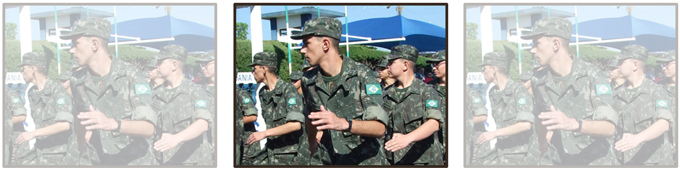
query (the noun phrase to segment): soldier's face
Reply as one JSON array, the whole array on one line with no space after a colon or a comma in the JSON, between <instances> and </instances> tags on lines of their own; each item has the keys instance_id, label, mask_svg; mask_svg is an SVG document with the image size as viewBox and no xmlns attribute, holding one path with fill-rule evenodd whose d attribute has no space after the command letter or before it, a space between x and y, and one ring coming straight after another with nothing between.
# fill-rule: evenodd
<instances>
[{"instance_id":1,"label":"soldier's face","mask_svg":"<svg viewBox=\"0 0 680 170\"><path fill-rule=\"evenodd\" d=\"M397 77L402 75L406 70L406 61L402 59L395 59L388 62L387 67L387 68L389 71L389 77L392 78L397 78Z\"/></svg>"},{"instance_id":2,"label":"soldier's face","mask_svg":"<svg viewBox=\"0 0 680 170\"><path fill-rule=\"evenodd\" d=\"M555 53L552 48L556 46L551 40L557 40L551 37L536 37L532 40L533 44L533 45L530 51L531 54L535 57L537 61L541 66L545 66L549 64L549 60Z\"/></svg>"},{"instance_id":3,"label":"soldier's face","mask_svg":"<svg viewBox=\"0 0 680 170\"><path fill-rule=\"evenodd\" d=\"M671 78L676 76L676 61L672 61L667 63L662 64L662 68L665 75L667 77Z\"/></svg>"},{"instance_id":4,"label":"soldier's face","mask_svg":"<svg viewBox=\"0 0 680 170\"><path fill-rule=\"evenodd\" d=\"M214 61L211 61L206 64L202 65L202 67L201 68L205 77L210 78L214 77L214 68L215 70L214 66L214 64L215 66Z\"/></svg>"},{"instance_id":5,"label":"soldier's face","mask_svg":"<svg viewBox=\"0 0 680 170\"><path fill-rule=\"evenodd\" d=\"M95 47L92 42L93 38L89 37L77 36L79 37L74 37L71 41L72 43L71 48L69 52L74 58L77 63L81 66L89 64L89 60L94 53L93 50Z\"/></svg>"},{"instance_id":6,"label":"soldier's face","mask_svg":"<svg viewBox=\"0 0 680 170\"><path fill-rule=\"evenodd\" d=\"M638 65L637 67L637 63L638 61L629 58L622 61L619 61L618 68L620 76L619 74L619 76L623 78L626 78L632 75L636 71L640 71Z\"/></svg>"},{"instance_id":7,"label":"soldier's face","mask_svg":"<svg viewBox=\"0 0 680 170\"><path fill-rule=\"evenodd\" d=\"M610 68L609 75L612 80L620 77L619 71L618 68Z\"/></svg>"},{"instance_id":8,"label":"soldier's face","mask_svg":"<svg viewBox=\"0 0 680 170\"><path fill-rule=\"evenodd\" d=\"M147 68L148 77L151 79L154 79L158 77L158 69L155 67L151 68Z\"/></svg>"},{"instance_id":9,"label":"soldier's face","mask_svg":"<svg viewBox=\"0 0 680 170\"><path fill-rule=\"evenodd\" d=\"M432 65L432 69L435 74L436 77L438 78L442 78L446 76L446 61L440 61L442 62L434 63Z\"/></svg>"},{"instance_id":10,"label":"soldier's face","mask_svg":"<svg viewBox=\"0 0 680 170\"><path fill-rule=\"evenodd\" d=\"M379 69L379 73L380 79L387 79L389 76L389 70L387 68L381 67Z\"/></svg>"},{"instance_id":11,"label":"soldier's face","mask_svg":"<svg viewBox=\"0 0 680 170\"><path fill-rule=\"evenodd\" d=\"M31 82L32 82L33 78L34 80L33 74L36 72L35 67L33 67L28 65L24 65L23 64L21 73L26 83Z\"/></svg>"},{"instance_id":12,"label":"soldier's face","mask_svg":"<svg viewBox=\"0 0 680 170\"><path fill-rule=\"evenodd\" d=\"M291 82L294 86L296 89L297 89L301 87L301 80L291 80Z\"/></svg>"},{"instance_id":13,"label":"soldier's face","mask_svg":"<svg viewBox=\"0 0 680 170\"><path fill-rule=\"evenodd\" d=\"M264 81L265 77L265 71L264 66L258 65L254 65L252 71L252 73L256 81L256 82L260 83Z\"/></svg>"},{"instance_id":14,"label":"soldier's face","mask_svg":"<svg viewBox=\"0 0 680 170\"><path fill-rule=\"evenodd\" d=\"M311 35L308 35L303 37L303 45L300 52L305 58L309 63L312 67L318 65L321 58L325 53L324 54L324 49L323 38L319 37L315 37ZM327 45L326 48L328 48Z\"/></svg>"},{"instance_id":15,"label":"soldier's face","mask_svg":"<svg viewBox=\"0 0 680 170\"><path fill-rule=\"evenodd\" d=\"M496 67L488 65L484 65L483 68L482 72L487 83L492 82L495 78L495 73L494 68Z\"/></svg>"},{"instance_id":16,"label":"soldier's face","mask_svg":"<svg viewBox=\"0 0 680 170\"><path fill-rule=\"evenodd\" d=\"M161 78L166 78L179 68L177 68L177 66L179 64L172 59L164 59L163 61L159 62L158 63L156 67L158 73L158 77Z\"/></svg>"}]
</instances>

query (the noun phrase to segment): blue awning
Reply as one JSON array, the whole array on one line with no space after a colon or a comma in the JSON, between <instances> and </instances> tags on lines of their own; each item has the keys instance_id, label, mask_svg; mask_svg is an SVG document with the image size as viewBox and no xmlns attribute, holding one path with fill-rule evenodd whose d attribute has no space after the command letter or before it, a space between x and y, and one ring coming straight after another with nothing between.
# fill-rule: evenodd
<instances>
[{"instance_id":1,"label":"blue awning","mask_svg":"<svg viewBox=\"0 0 680 170\"><path fill-rule=\"evenodd\" d=\"M405 37L406 41L392 42L388 42L365 44L389 49L394 46L406 44L414 46L421 52L434 52L446 49L446 33L444 28L435 25L420 21L409 19L399 15L386 18L376 18L357 21L349 23L349 35L354 36L369 37L375 40L397 38ZM350 42L365 41L364 39L350 38ZM343 25L343 35L346 35L345 25ZM341 42L346 42L345 37L342 37Z\"/></svg>"},{"instance_id":2,"label":"blue awning","mask_svg":"<svg viewBox=\"0 0 680 170\"><path fill-rule=\"evenodd\" d=\"M598 44L599 45L620 49L625 46L635 44L644 46L651 52L657 52L673 50L676 48L676 32L674 28L651 21L639 19L629 15L624 17L612 18L608 18L586 21L578 24L579 30L579 35L595 37L600 37L604 40L628 38L635 37L636 41L622 42L617 42ZM594 41L589 39L580 38L578 42ZM576 34L576 25L573 25L573 34ZM576 38L572 36L572 42L575 42Z\"/></svg>"},{"instance_id":3,"label":"blue awning","mask_svg":"<svg viewBox=\"0 0 680 170\"><path fill-rule=\"evenodd\" d=\"M198 51L207 51L215 49L215 29L207 26L189 21L178 19L169 15L155 18L145 18L120 22L117 26L119 36L139 37L142 40L158 39L174 37L174 41L144 43L135 45L145 46L158 49L166 45L174 44L184 46L189 52ZM118 42L135 41L128 39L122 38L118 38ZM111 37L110 42L114 42L114 37ZM116 31L112 28L112 36Z\"/></svg>"}]
</instances>

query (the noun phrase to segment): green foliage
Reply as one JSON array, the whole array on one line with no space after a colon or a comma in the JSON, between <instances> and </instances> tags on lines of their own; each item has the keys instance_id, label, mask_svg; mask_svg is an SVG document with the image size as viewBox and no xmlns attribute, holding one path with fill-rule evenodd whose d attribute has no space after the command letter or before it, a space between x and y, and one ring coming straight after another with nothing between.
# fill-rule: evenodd
<instances>
[{"instance_id":1,"label":"green foliage","mask_svg":"<svg viewBox=\"0 0 680 170\"><path fill-rule=\"evenodd\" d=\"M470 39L475 40L477 39L478 31L477 32L478 26L476 23L472 23L468 22L467 24L466 22L466 39Z\"/></svg>"},{"instance_id":2,"label":"green foliage","mask_svg":"<svg viewBox=\"0 0 680 170\"><path fill-rule=\"evenodd\" d=\"M620 52L610 51L605 48L605 47L590 45L579 45L579 52L578 56L585 61L589 62L603 69L605 65L607 65L614 55L618 54ZM576 46L570 46L569 50L570 54L576 57L577 55L576 50Z\"/></svg>"},{"instance_id":3,"label":"green foliage","mask_svg":"<svg viewBox=\"0 0 680 170\"><path fill-rule=\"evenodd\" d=\"M159 52L150 51L145 49L145 47L138 46L132 45L119 45L118 48L118 57L124 61L136 66L139 68L143 68L143 67L153 55L157 54ZM115 57L116 55L115 46L111 45L108 49L109 54Z\"/></svg>"},{"instance_id":4,"label":"green foliage","mask_svg":"<svg viewBox=\"0 0 680 170\"><path fill-rule=\"evenodd\" d=\"M236 72L250 72L252 71L252 67L248 67L247 65L252 63L252 54L251 41L249 40L238 40L237 38L236 43L235 51L236 53L235 60L233 61L235 66L236 66Z\"/></svg>"},{"instance_id":5,"label":"green foliage","mask_svg":"<svg viewBox=\"0 0 680 170\"><path fill-rule=\"evenodd\" d=\"M5 39L12 40L16 40L17 29L17 25L15 23L9 22L7 23L5 23Z\"/></svg>"},{"instance_id":6,"label":"green foliage","mask_svg":"<svg viewBox=\"0 0 680 170\"><path fill-rule=\"evenodd\" d=\"M236 29L236 39L239 40L243 40L247 39L248 29L248 24L241 22L237 22Z\"/></svg>"},{"instance_id":7,"label":"green foliage","mask_svg":"<svg viewBox=\"0 0 680 170\"><path fill-rule=\"evenodd\" d=\"M367 46L361 45L351 45L349 46L350 52L350 56L353 60L366 65L370 68L374 68L377 64L378 65L383 56L389 54L389 52L385 51L380 51L376 49L376 47ZM340 46L339 49L339 53L342 55L346 55L346 46Z\"/></svg>"}]
</instances>

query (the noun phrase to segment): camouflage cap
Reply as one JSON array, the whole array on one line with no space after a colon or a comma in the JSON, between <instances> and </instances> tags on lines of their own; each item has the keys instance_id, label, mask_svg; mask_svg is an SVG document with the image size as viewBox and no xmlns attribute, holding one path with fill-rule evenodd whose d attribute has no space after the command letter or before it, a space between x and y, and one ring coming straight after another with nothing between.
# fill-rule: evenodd
<instances>
[{"instance_id":1,"label":"camouflage cap","mask_svg":"<svg viewBox=\"0 0 680 170\"><path fill-rule=\"evenodd\" d=\"M310 68L311 66L306 60L304 61L303 62L300 66L301 68L306 69Z\"/></svg>"},{"instance_id":2,"label":"camouflage cap","mask_svg":"<svg viewBox=\"0 0 680 170\"><path fill-rule=\"evenodd\" d=\"M58 79L62 81L69 80L71 78L72 74L72 72L70 71L63 71L63 73L62 71L60 75L59 73Z\"/></svg>"},{"instance_id":3,"label":"camouflage cap","mask_svg":"<svg viewBox=\"0 0 680 170\"><path fill-rule=\"evenodd\" d=\"M47 62L46 59L46 54L43 52L29 52L23 55L23 61L19 64L16 66L21 67L24 65L27 65L41 67L46 67Z\"/></svg>"},{"instance_id":4,"label":"camouflage cap","mask_svg":"<svg viewBox=\"0 0 680 170\"><path fill-rule=\"evenodd\" d=\"M636 59L641 61L646 62L649 53L647 49L643 46L639 45L629 45L623 47L617 59L620 60L624 60L630 58Z\"/></svg>"},{"instance_id":5,"label":"camouflage cap","mask_svg":"<svg viewBox=\"0 0 680 170\"><path fill-rule=\"evenodd\" d=\"M338 19L326 17L319 17L314 19L306 21L304 25L302 33L294 34L290 37L295 40L302 39L305 35L323 36L327 36L335 39L340 40L341 36L342 28L342 23Z\"/></svg>"},{"instance_id":6,"label":"camouflage cap","mask_svg":"<svg viewBox=\"0 0 680 170\"><path fill-rule=\"evenodd\" d=\"M525 71L519 76L521 77L519 77L521 81L523 81L530 80L533 75L533 72L531 71Z\"/></svg>"},{"instance_id":7,"label":"camouflage cap","mask_svg":"<svg viewBox=\"0 0 680 170\"><path fill-rule=\"evenodd\" d=\"M207 62L214 61L215 59L215 51L213 50L211 50L205 53L200 56L196 57L195 60L197 62Z\"/></svg>"},{"instance_id":8,"label":"camouflage cap","mask_svg":"<svg viewBox=\"0 0 680 170\"><path fill-rule=\"evenodd\" d=\"M158 61L162 61L165 59L170 58L185 62L188 54L187 50L182 46L172 44L174 45L169 45L163 46L160 50L159 54L157 56Z\"/></svg>"},{"instance_id":9,"label":"camouflage cap","mask_svg":"<svg viewBox=\"0 0 680 170\"><path fill-rule=\"evenodd\" d=\"M389 54L387 57L388 60L393 60L399 58L401 58L415 62L416 62L417 58L418 58L419 52L414 46L408 45L398 45L391 48L390 56Z\"/></svg>"},{"instance_id":10,"label":"camouflage cap","mask_svg":"<svg viewBox=\"0 0 680 170\"><path fill-rule=\"evenodd\" d=\"M290 74L290 78L288 79L293 80L300 80L302 77L303 76L303 72L301 71L294 71Z\"/></svg>"},{"instance_id":11,"label":"camouflage cap","mask_svg":"<svg viewBox=\"0 0 680 170\"><path fill-rule=\"evenodd\" d=\"M383 58L377 66L377 67L381 67L383 68L387 67L388 62L389 62L387 58L387 57L389 54L383 57Z\"/></svg>"},{"instance_id":12,"label":"camouflage cap","mask_svg":"<svg viewBox=\"0 0 680 170\"><path fill-rule=\"evenodd\" d=\"M484 55L483 63L478 66L481 67L482 67L486 65L501 66L507 66L507 55L506 53L498 52L490 52Z\"/></svg>"},{"instance_id":13,"label":"camouflage cap","mask_svg":"<svg viewBox=\"0 0 680 170\"><path fill-rule=\"evenodd\" d=\"M433 53L432 59L431 59L425 62L430 63L435 63L443 61L447 60L446 59L446 54L447 56L446 50L443 50L438 52L434 54Z\"/></svg>"},{"instance_id":14,"label":"camouflage cap","mask_svg":"<svg viewBox=\"0 0 680 170\"><path fill-rule=\"evenodd\" d=\"M568 20L564 18L554 17L549 17L535 22L533 31L523 32L521 38L527 40L533 39L536 36L555 36L564 38L570 41L572 30L572 23Z\"/></svg>"},{"instance_id":15,"label":"camouflage cap","mask_svg":"<svg viewBox=\"0 0 680 170\"><path fill-rule=\"evenodd\" d=\"M251 67L255 65L270 66L276 66L278 65L277 54L272 52L259 52L255 54L253 58L253 62L247 66Z\"/></svg>"},{"instance_id":16,"label":"camouflage cap","mask_svg":"<svg viewBox=\"0 0 680 170\"><path fill-rule=\"evenodd\" d=\"M619 59L617 59L622 57L618 54L616 55L614 55L611 60L610 60L606 66L611 68L611 67L615 68L619 65L618 64Z\"/></svg>"},{"instance_id":17,"label":"camouflage cap","mask_svg":"<svg viewBox=\"0 0 680 170\"><path fill-rule=\"evenodd\" d=\"M158 62L158 55L154 55L153 57L152 55L152 58L148 60L147 65L146 63L145 67L150 68L155 68L157 66Z\"/></svg>"},{"instance_id":18,"label":"camouflage cap","mask_svg":"<svg viewBox=\"0 0 680 170\"><path fill-rule=\"evenodd\" d=\"M678 59L677 58L676 50L671 50L673 51L670 51L661 56L657 59L657 62L661 63L666 62L674 61Z\"/></svg>"},{"instance_id":19,"label":"camouflage cap","mask_svg":"<svg viewBox=\"0 0 680 170\"><path fill-rule=\"evenodd\" d=\"M375 77L376 78L380 78L380 73L377 71L371 71L371 75Z\"/></svg>"},{"instance_id":20,"label":"camouflage cap","mask_svg":"<svg viewBox=\"0 0 680 170\"><path fill-rule=\"evenodd\" d=\"M106 40L110 40L111 28L111 23L107 20L103 18L93 17L87 17L89 18L80 19L73 23L72 30L71 32L60 36L60 38L65 40L68 39L72 39L76 36L94 36L102 38Z\"/></svg>"}]
</instances>

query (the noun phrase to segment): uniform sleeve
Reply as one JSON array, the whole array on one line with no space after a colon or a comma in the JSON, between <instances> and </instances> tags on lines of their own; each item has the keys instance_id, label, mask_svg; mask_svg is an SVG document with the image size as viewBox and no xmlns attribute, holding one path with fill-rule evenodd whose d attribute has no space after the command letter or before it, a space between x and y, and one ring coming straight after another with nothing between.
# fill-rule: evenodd
<instances>
[{"instance_id":1,"label":"uniform sleeve","mask_svg":"<svg viewBox=\"0 0 680 170\"><path fill-rule=\"evenodd\" d=\"M532 113L533 109L533 99L528 93L527 89L525 88L521 85L518 86L520 87L515 88L517 111L516 121L519 122L529 122L534 123L535 121L535 117Z\"/></svg>"},{"instance_id":2,"label":"uniform sleeve","mask_svg":"<svg viewBox=\"0 0 680 170\"><path fill-rule=\"evenodd\" d=\"M130 83L129 89L130 88L128 92L130 97L130 101L133 108L132 118L131 116L132 121L147 121L153 124L154 126L157 125L158 120L158 116L155 111L151 107L152 103L151 94L151 90L149 86L149 83L145 81L141 74L137 74L131 78ZM148 92L144 91L148 89Z\"/></svg>"},{"instance_id":3,"label":"uniform sleeve","mask_svg":"<svg viewBox=\"0 0 680 170\"><path fill-rule=\"evenodd\" d=\"M59 85L55 85L58 87L56 87L54 92L55 96L55 110L56 108L55 122L66 122L73 123L74 121L74 115L71 113L73 104L72 105L72 100L70 96L69 97L66 90L63 86Z\"/></svg>"},{"instance_id":4,"label":"uniform sleeve","mask_svg":"<svg viewBox=\"0 0 680 170\"><path fill-rule=\"evenodd\" d=\"M194 86L193 90L192 91L192 99L190 106L191 104L194 108L194 112L193 119L194 122L199 119L202 119L206 121L210 124L214 124L214 121L213 117L209 109L212 106L208 106L213 102L209 102L213 98L209 96L207 92L201 89L197 86Z\"/></svg>"},{"instance_id":5,"label":"uniform sleeve","mask_svg":"<svg viewBox=\"0 0 680 170\"><path fill-rule=\"evenodd\" d=\"M11 101L6 101L10 103L10 107L12 110L12 116L19 116L26 115L27 113L26 109L24 107L24 103L20 96L19 92L13 90L9 90L9 96Z\"/></svg>"},{"instance_id":6,"label":"uniform sleeve","mask_svg":"<svg viewBox=\"0 0 680 170\"><path fill-rule=\"evenodd\" d=\"M364 121L369 120L376 120L386 125L387 125L388 121L388 117L386 112L382 109L383 101L383 92L381 87L375 78L371 78L368 72L364 73L360 73L361 80L359 84L360 94L358 95L363 105L364 112L362 118Z\"/></svg>"},{"instance_id":7,"label":"uniform sleeve","mask_svg":"<svg viewBox=\"0 0 680 170\"><path fill-rule=\"evenodd\" d=\"M610 105L612 98L612 92L611 94L612 89L609 87L609 83L606 82L606 79L601 78L591 77L591 83L589 86L589 91L588 89L590 102L594 111L592 114L592 120L597 121L605 120L610 122L616 126L618 125L619 118L617 113L614 111Z\"/></svg>"},{"instance_id":8,"label":"uniform sleeve","mask_svg":"<svg viewBox=\"0 0 680 170\"><path fill-rule=\"evenodd\" d=\"M659 87L655 92L656 93L652 96L655 96L654 101L654 106L656 111L654 115L654 120L664 119L666 120L671 124L675 123L675 120L671 111L672 99L669 94L665 92L665 90Z\"/></svg>"},{"instance_id":9,"label":"uniform sleeve","mask_svg":"<svg viewBox=\"0 0 680 170\"><path fill-rule=\"evenodd\" d=\"M248 116L257 115L257 111L255 110L254 101L251 96L247 91L243 90L239 90L240 97L243 99L239 100L241 102L240 104L244 113L243 114L244 116Z\"/></svg>"},{"instance_id":10,"label":"uniform sleeve","mask_svg":"<svg viewBox=\"0 0 680 170\"><path fill-rule=\"evenodd\" d=\"M485 105L484 101L480 93L474 90L470 90L473 92L471 92L469 97L470 99L470 103L473 114L473 116L486 116L487 114L487 110L484 105Z\"/></svg>"},{"instance_id":11,"label":"uniform sleeve","mask_svg":"<svg viewBox=\"0 0 680 170\"><path fill-rule=\"evenodd\" d=\"M423 94L427 94L424 97L424 98L425 106L426 115L425 116L426 120L429 119L433 119L438 121L439 123L439 128L443 127L444 123L444 119L442 114L440 110L441 105L440 107L441 100L435 89L431 88L430 86L426 86L424 90L427 91Z\"/></svg>"},{"instance_id":12,"label":"uniform sleeve","mask_svg":"<svg viewBox=\"0 0 680 170\"><path fill-rule=\"evenodd\" d=\"M286 109L287 113L286 118L286 122L290 122L292 121L299 122L303 124L304 124L305 117L302 112L303 112L304 103L302 100L302 98L295 88L290 84L289 84L285 86L286 88L284 91L284 96L286 100Z\"/></svg>"}]
</instances>

